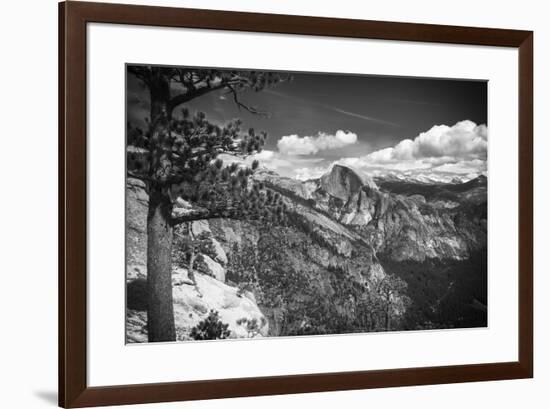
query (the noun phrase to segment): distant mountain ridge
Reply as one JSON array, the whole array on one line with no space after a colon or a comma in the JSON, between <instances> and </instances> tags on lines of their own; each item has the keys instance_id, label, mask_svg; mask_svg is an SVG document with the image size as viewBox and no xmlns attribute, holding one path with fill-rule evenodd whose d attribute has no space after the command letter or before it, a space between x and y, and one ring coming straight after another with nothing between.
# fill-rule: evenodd
<instances>
[{"instance_id":1,"label":"distant mountain ridge","mask_svg":"<svg viewBox=\"0 0 550 409\"><path fill-rule=\"evenodd\" d=\"M388 253L393 257L400 260L410 259L421 260L428 258L451 259L463 259L468 257L471 251L479 250L486 242L486 212L482 208L486 206L487 178L482 176L464 183L456 184L431 184L402 181L387 181L378 179L378 185L372 178L358 170L341 165L334 165L331 171L319 178L303 182L293 179L280 177L273 172L259 172L255 177L286 196L290 205L299 200L306 200L310 208L328 216L340 224L349 228L371 243L374 249ZM474 218L471 223L463 217L479 210L479 217ZM477 205L481 209L471 209Z\"/></svg>"},{"instance_id":2,"label":"distant mountain ridge","mask_svg":"<svg viewBox=\"0 0 550 409\"><path fill-rule=\"evenodd\" d=\"M463 184L481 175L479 174L461 174L437 172L402 172L388 171L383 173L377 172L373 177L374 180L389 181L398 181L415 183L434 184Z\"/></svg>"}]
</instances>

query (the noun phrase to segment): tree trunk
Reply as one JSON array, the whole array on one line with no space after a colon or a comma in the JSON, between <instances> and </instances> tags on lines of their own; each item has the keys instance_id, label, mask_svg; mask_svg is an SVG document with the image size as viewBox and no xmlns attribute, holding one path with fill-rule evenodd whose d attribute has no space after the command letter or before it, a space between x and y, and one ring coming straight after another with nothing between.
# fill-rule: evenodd
<instances>
[{"instance_id":1,"label":"tree trunk","mask_svg":"<svg viewBox=\"0 0 550 409\"><path fill-rule=\"evenodd\" d=\"M151 116L151 122L155 121L159 115L163 114L170 118L172 113L169 106L170 96L170 81L162 74L161 70L154 70L151 78L149 88L150 86Z\"/></svg>"},{"instance_id":2,"label":"tree trunk","mask_svg":"<svg viewBox=\"0 0 550 409\"><path fill-rule=\"evenodd\" d=\"M166 190L152 182L149 186L149 207L147 223L147 232L148 236L147 251L148 312L148 342L163 342L176 340L175 326L173 308L172 279L172 269L171 260L173 233L171 221L172 202ZM158 128L152 129L151 142L151 154L156 157L155 146L162 146L161 137L162 133L161 124L156 121L164 114L168 119L171 115L168 109L168 103L170 99L169 81L158 71L153 71L150 84L151 108L151 123ZM160 162L151 162L153 170L164 163Z\"/></svg>"},{"instance_id":3,"label":"tree trunk","mask_svg":"<svg viewBox=\"0 0 550 409\"><path fill-rule=\"evenodd\" d=\"M148 342L175 341L176 339L173 306L171 267L171 257L173 233L170 218L172 204L169 198L159 189L152 188L150 192L149 201L149 208L147 224L148 243L147 248L147 271L148 293Z\"/></svg>"}]
</instances>

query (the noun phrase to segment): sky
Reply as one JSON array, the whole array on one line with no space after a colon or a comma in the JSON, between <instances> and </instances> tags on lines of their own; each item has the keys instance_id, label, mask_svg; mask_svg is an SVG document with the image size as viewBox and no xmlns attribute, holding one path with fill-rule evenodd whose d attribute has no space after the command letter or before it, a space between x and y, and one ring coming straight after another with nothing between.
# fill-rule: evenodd
<instances>
[{"instance_id":1,"label":"sky","mask_svg":"<svg viewBox=\"0 0 550 409\"><path fill-rule=\"evenodd\" d=\"M424 175L471 178L486 173L487 143L487 83L483 81L444 79L430 79L339 74L293 73L293 80L259 92L245 91L240 96L241 101L262 111L267 112L266 116L252 114L237 107L230 96L221 91L212 92L190 102L187 107L191 112L199 110L205 113L208 119L220 125L234 118L242 118L244 130L251 127L258 131L267 131L268 138L263 151L248 160L258 159L262 165L284 176L305 179L317 177L328 171L334 163L342 163L376 176L385 174ZM141 126L149 112L148 91L130 74L128 78L128 120Z\"/></svg>"}]
</instances>

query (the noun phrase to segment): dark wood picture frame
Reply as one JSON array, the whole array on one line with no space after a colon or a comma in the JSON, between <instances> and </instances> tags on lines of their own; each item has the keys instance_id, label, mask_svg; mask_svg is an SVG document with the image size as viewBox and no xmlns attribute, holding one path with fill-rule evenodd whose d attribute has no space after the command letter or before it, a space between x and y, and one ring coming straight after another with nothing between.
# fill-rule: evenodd
<instances>
[{"instance_id":1,"label":"dark wood picture frame","mask_svg":"<svg viewBox=\"0 0 550 409\"><path fill-rule=\"evenodd\" d=\"M59 5L59 405L63 407L81 407L282 394L478 381L529 378L533 376L533 124L533 32L527 31L310 17L96 3L64 2ZM89 387L87 383L86 240L87 189L86 140L86 25L91 22L293 34L511 47L519 49L519 263L518 267L519 287L519 318L518 361L513 362L298 375L99 387Z\"/></svg>"}]
</instances>

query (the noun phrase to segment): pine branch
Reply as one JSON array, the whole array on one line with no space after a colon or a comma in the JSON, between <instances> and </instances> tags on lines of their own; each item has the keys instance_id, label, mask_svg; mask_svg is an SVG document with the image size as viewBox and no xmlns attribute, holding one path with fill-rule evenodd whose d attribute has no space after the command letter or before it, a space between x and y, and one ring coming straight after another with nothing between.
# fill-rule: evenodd
<instances>
[{"instance_id":1,"label":"pine branch","mask_svg":"<svg viewBox=\"0 0 550 409\"><path fill-rule=\"evenodd\" d=\"M193 89L188 91L184 93L179 94L171 98L168 105L168 110L172 111L178 106L213 91L221 89L225 87L225 84L220 84L220 85L212 87L205 87L197 89Z\"/></svg>"}]
</instances>

